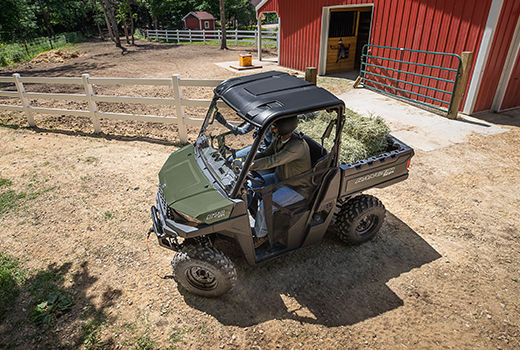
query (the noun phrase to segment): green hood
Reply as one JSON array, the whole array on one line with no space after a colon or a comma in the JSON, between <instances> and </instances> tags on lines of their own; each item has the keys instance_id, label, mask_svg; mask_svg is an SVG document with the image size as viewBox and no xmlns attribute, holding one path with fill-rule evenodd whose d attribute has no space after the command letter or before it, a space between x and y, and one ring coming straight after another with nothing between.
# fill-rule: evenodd
<instances>
[{"instance_id":1,"label":"green hood","mask_svg":"<svg viewBox=\"0 0 520 350\"><path fill-rule=\"evenodd\" d=\"M195 218L204 223L208 224L228 218L233 207L233 202L221 195L208 180L200 168L196 159L193 145L189 145L171 154L159 173L159 181L166 201L171 208Z\"/></svg>"}]
</instances>

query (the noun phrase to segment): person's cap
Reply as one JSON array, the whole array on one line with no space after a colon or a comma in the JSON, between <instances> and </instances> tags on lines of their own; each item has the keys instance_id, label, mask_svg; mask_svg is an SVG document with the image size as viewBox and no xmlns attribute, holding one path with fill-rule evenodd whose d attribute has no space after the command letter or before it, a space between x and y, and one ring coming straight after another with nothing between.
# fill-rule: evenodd
<instances>
[{"instance_id":1,"label":"person's cap","mask_svg":"<svg viewBox=\"0 0 520 350\"><path fill-rule=\"evenodd\" d=\"M277 128L280 135L284 136L294 131L298 125L298 119L295 115L294 117L285 118L277 121L274 124Z\"/></svg>"}]
</instances>

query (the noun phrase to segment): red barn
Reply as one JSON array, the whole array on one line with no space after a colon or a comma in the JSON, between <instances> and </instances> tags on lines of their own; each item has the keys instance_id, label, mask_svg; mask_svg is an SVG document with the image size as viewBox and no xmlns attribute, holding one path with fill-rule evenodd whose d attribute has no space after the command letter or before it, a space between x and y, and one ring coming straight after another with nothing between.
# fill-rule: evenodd
<instances>
[{"instance_id":1,"label":"red barn","mask_svg":"<svg viewBox=\"0 0 520 350\"><path fill-rule=\"evenodd\" d=\"M184 29L201 30L214 30L215 26L215 20L214 16L207 12L203 11L196 12L191 12L182 18L182 20L184 23Z\"/></svg>"},{"instance_id":2,"label":"red barn","mask_svg":"<svg viewBox=\"0 0 520 350\"><path fill-rule=\"evenodd\" d=\"M386 65L373 64L373 81L385 92L411 90L417 100L431 99L436 106L447 89L453 89L457 69L433 72L438 67L454 67L450 60L455 57L443 54L452 53L459 55L465 51L473 52L473 60L469 70L469 77L460 110L468 114L481 111L492 110L496 111L520 107L520 0L301 0L263 0L256 6L257 16L274 11L279 17L280 28L279 65L303 71L308 66L318 67L318 74L322 75L360 69L363 45L370 44L370 57L384 58ZM386 73L395 84L382 84L377 76ZM403 83L401 70L409 70L411 78ZM397 48L394 52L377 46ZM429 56L421 51L441 53ZM408 65L402 61L419 62L414 65ZM387 72L397 72L397 78ZM410 96L405 93L396 95Z\"/></svg>"}]
</instances>

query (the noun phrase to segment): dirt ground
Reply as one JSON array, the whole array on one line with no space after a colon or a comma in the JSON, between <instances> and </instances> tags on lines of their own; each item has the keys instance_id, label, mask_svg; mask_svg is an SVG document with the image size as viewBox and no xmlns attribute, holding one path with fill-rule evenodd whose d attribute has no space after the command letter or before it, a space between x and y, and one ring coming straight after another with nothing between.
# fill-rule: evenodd
<instances>
[{"instance_id":1,"label":"dirt ground","mask_svg":"<svg viewBox=\"0 0 520 350\"><path fill-rule=\"evenodd\" d=\"M176 132L172 127L127 122L102 124L104 135L91 136L88 121L70 117L37 117L38 129L28 129L22 116L4 114L0 123L0 177L12 180L13 191L33 193L8 212L0 215L0 251L22 259L24 267L32 271L54 271L63 277L59 285L72 295L76 304L53 325L39 328L30 321L29 292L25 289L0 323L0 348L83 348L276 349L447 349L518 349L520 345L520 121L497 120L511 131L493 136L472 135L465 143L430 152L417 151L412 161L409 180L387 188L370 191L384 202L388 213L378 238L357 247L346 246L329 234L320 245L307 247L259 267L248 266L243 258L226 247L238 271L238 285L221 299L202 299L179 289L171 278L171 254L151 239L149 259L145 234L150 226L149 209L155 200L158 170L176 146ZM240 51L221 52L217 47L177 46L139 42L140 47L124 57L106 43L81 44L83 55L60 64L27 65L3 70L1 74L17 71L24 75L44 75L77 76L85 71L93 76L166 77L175 72L187 77L227 78L233 75L208 62L229 60ZM337 91L351 84L324 80ZM95 333L85 326L95 324Z\"/></svg>"}]
</instances>

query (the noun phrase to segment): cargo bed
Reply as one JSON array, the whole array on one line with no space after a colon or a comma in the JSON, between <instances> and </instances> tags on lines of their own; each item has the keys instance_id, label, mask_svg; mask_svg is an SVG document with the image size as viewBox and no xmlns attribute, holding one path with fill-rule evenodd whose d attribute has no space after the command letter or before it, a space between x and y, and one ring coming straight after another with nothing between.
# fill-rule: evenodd
<instances>
[{"instance_id":1,"label":"cargo bed","mask_svg":"<svg viewBox=\"0 0 520 350\"><path fill-rule=\"evenodd\" d=\"M345 199L359 193L374 187L378 188L382 188L404 180L408 177L408 168L411 159L414 154L413 149L389 134L388 139L388 147L386 153L353 163L340 165L341 176L340 199Z\"/></svg>"}]
</instances>

